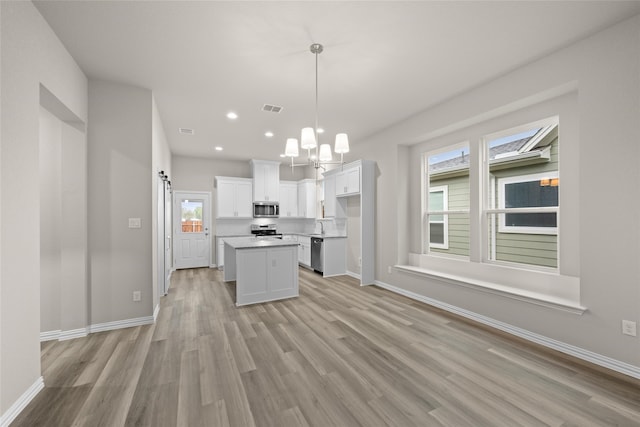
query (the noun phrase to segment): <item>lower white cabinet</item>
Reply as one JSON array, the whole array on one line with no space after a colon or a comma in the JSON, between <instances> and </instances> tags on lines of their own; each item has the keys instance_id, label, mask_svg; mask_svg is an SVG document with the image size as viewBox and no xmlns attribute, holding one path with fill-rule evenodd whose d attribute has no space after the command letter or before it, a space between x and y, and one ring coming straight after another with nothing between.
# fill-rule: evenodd
<instances>
[{"instance_id":1,"label":"lower white cabinet","mask_svg":"<svg viewBox=\"0 0 640 427\"><path fill-rule=\"evenodd\" d=\"M236 283L236 304L237 306L298 296L298 272L296 260L296 246L285 246L285 247L237 250L236 255L237 274Z\"/></svg>"},{"instance_id":2,"label":"lower white cabinet","mask_svg":"<svg viewBox=\"0 0 640 427\"><path fill-rule=\"evenodd\" d=\"M217 258L217 267L221 269L224 265L224 239L220 238L217 238L217 244L216 248L217 248L216 254Z\"/></svg>"},{"instance_id":3,"label":"lower white cabinet","mask_svg":"<svg viewBox=\"0 0 640 427\"><path fill-rule=\"evenodd\" d=\"M311 238L306 236L298 236L299 249L298 250L298 262L303 265L309 267L311 266Z\"/></svg>"}]
</instances>

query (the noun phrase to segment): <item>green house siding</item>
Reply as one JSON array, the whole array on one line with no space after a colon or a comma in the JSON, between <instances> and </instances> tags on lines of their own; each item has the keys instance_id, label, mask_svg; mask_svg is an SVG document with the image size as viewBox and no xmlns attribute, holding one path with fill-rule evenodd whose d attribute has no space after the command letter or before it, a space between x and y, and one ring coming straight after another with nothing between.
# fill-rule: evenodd
<instances>
[{"instance_id":1,"label":"green house siding","mask_svg":"<svg viewBox=\"0 0 640 427\"><path fill-rule=\"evenodd\" d=\"M430 252L434 252L465 256L469 257L469 214L452 214L448 216L448 237L449 249L430 248ZM469 210L469 179L467 175L459 177L437 180L432 180L430 185L435 186L447 185L448 189L448 210Z\"/></svg>"},{"instance_id":2,"label":"green house siding","mask_svg":"<svg viewBox=\"0 0 640 427\"><path fill-rule=\"evenodd\" d=\"M532 265L557 268L557 254L558 245L557 235L518 233L508 233L498 232L496 237L495 260L522 263ZM500 178L528 175L544 172L558 172L558 141L556 137L551 144L550 159L546 162L525 166L492 170L491 175L496 178L494 191L496 195L495 206L498 206L498 183Z\"/></svg>"}]
</instances>

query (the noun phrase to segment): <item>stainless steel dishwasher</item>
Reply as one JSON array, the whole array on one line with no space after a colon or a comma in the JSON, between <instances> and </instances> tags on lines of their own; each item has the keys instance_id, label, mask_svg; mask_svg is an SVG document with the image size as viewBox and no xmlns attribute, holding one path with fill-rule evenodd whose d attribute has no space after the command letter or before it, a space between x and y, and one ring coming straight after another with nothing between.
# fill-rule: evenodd
<instances>
[{"instance_id":1,"label":"stainless steel dishwasher","mask_svg":"<svg viewBox=\"0 0 640 427\"><path fill-rule=\"evenodd\" d=\"M316 272L322 274L324 267L323 252L322 248L323 244L323 238L311 237L311 268Z\"/></svg>"}]
</instances>

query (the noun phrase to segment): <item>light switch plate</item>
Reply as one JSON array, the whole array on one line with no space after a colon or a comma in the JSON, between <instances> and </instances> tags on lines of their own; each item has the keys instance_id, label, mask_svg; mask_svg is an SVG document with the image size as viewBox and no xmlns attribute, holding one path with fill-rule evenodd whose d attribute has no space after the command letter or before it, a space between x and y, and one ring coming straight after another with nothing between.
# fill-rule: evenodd
<instances>
[{"instance_id":1,"label":"light switch plate","mask_svg":"<svg viewBox=\"0 0 640 427\"><path fill-rule=\"evenodd\" d=\"M128 220L128 224L129 228L141 228L141 218L129 218Z\"/></svg>"}]
</instances>

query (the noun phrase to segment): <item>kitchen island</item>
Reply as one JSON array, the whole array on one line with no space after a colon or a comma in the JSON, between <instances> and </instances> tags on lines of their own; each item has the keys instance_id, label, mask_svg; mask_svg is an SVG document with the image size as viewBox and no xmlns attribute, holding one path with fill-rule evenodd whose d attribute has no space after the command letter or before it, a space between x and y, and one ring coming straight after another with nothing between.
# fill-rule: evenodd
<instances>
[{"instance_id":1,"label":"kitchen island","mask_svg":"<svg viewBox=\"0 0 640 427\"><path fill-rule=\"evenodd\" d=\"M298 285L298 242L278 239L257 239L252 237L224 238L224 257L225 261L224 274L224 281L236 281L236 305L239 306L294 297L299 296Z\"/></svg>"}]
</instances>

